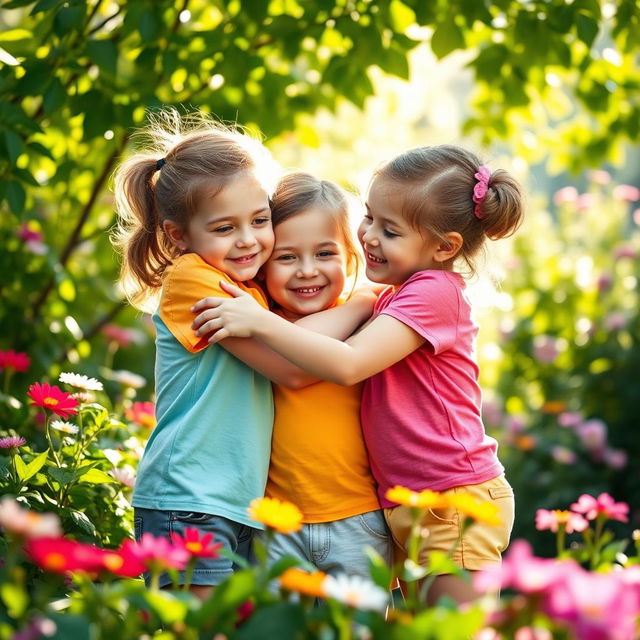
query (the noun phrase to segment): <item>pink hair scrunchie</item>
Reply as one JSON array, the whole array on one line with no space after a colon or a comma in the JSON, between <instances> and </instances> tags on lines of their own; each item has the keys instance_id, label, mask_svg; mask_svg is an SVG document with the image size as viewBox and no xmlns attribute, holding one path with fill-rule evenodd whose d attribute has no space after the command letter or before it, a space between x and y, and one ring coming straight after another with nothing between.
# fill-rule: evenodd
<instances>
[{"instance_id":1,"label":"pink hair scrunchie","mask_svg":"<svg viewBox=\"0 0 640 640\"><path fill-rule=\"evenodd\" d=\"M475 203L474 212L475 217L479 219L484 219L484 216L481 211L481 206L486 196L489 187L488 183L491 175L491 170L482 164L478 169L474 176L478 182L474 186L472 201Z\"/></svg>"}]
</instances>

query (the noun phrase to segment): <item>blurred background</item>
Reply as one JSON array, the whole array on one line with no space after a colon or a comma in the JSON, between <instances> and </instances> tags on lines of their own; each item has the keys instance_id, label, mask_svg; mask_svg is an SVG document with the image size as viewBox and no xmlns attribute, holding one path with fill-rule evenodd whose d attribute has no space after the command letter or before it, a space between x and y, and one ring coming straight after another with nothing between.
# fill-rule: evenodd
<instances>
[{"instance_id":1,"label":"blurred background","mask_svg":"<svg viewBox=\"0 0 640 640\"><path fill-rule=\"evenodd\" d=\"M0 365L3 387L0 405L0 434L39 435L24 394L33 380L55 381L62 370L101 378L112 408L126 410L136 401L153 401L153 330L149 318L129 308L115 285L119 264L108 238L115 219L110 177L148 111L169 105L185 112L201 109L260 134L279 162L336 180L355 194L364 192L372 168L396 153L412 146L457 142L478 152L490 166L508 168L523 182L527 195L526 222L515 238L489 247L481 275L471 283L480 329L479 347L486 428L496 439L517 499L516 537L526 537L544 551L533 525L536 508L566 508L582 494L606 492L631 504L631 520L621 533L640 527L640 440L634 432L640 424L640 327L638 307L640 196L640 8L635 0L446 1L213 0L108 0L11 0L0 5L0 253ZM27 353L29 362L17 365L1 355L9 351ZM123 450L124 432L111 444ZM354 205L354 224L361 213Z\"/></svg>"}]
</instances>

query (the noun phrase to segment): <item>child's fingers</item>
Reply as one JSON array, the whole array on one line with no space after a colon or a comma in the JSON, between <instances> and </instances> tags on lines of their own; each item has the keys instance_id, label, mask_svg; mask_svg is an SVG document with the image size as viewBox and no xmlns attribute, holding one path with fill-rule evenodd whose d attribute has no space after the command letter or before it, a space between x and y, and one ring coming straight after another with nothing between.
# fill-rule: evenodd
<instances>
[{"instance_id":1,"label":"child's fingers","mask_svg":"<svg viewBox=\"0 0 640 640\"><path fill-rule=\"evenodd\" d=\"M196 336L200 336L209 334L219 330L223 327L223 321L219 318L214 318L207 321L199 327L196 331Z\"/></svg>"},{"instance_id":2,"label":"child's fingers","mask_svg":"<svg viewBox=\"0 0 640 640\"><path fill-rule=\"evenodd\" d=\"M226 328L221 328L214 333L208 340L208 344L213 344L217 343L226 338L231 336L230 332Z\"/></svg>"},{"instance_id":3,"label":"child's fingers","mask_svg":"<svg viewBox=\"0 0 640 640\"><path fill-rule=\"evenodd\" d=\"M235 297L250 296L249 294L238 287L227 282L221 280L220 283L221 288Z\"/></svg>"},{"instance_id":4,"label":"child's fingers","mask_svg":"<svg viewBox=\"0 0 640 640\"><path fill-rule=\"evenodd\" d=\"M207 309L214 308L220 305L227 298L217 297L206 297L196 302L190 309L192 312L196 313L203 309Z\"/></svg>"},{"instance_id":5,"label":"child's fingers","mask_svg":"<svg viewBox=\"0 0 640 640\"><path fill-rule=\"evenodd\" d=\"M191 328L195 330L199 329L208 321L218 317L220 312L218 308L208 308L195 317L192 323Z\"/></svg>"}]
</instances>

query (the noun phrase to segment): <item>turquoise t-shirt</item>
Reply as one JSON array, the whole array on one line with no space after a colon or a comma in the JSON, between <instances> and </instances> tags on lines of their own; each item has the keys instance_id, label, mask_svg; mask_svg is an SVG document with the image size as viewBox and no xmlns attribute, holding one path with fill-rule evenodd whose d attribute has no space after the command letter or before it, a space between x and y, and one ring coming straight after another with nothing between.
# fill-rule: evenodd
<instances>
[{"instance_id":1,"label":"turquoise t-shirt","mask_svg":"<svg viewBox=\"0 0 640 640\"><path fill-rule=\"evenodd\" d=\"M153 319L157 330L156 345L156 410L157 424L148 441L139 468L132 502L135 507L201 512L219 515L250 526L259 527L247 514L247 508L252 499L263 496L267 477L273 421L273 401L270 381L249 367L218 345L212 345L193 352L186 348L167 327L167 297L163 291L163 314L155 313ZM202 276L209 277L200 264L193 277L198 279L198 283L175 276L179 267L189 267L193 259L191 254L185 265L176 264L169 283L174 294L168 302L188 310L191 304L205 295L199 289L208 287L209 295L226 295L217 287L221 274L207 265L216 281L202 282ZM198 297L189 302L182 299L194 288Z\"/></svg>"}]
</instances>

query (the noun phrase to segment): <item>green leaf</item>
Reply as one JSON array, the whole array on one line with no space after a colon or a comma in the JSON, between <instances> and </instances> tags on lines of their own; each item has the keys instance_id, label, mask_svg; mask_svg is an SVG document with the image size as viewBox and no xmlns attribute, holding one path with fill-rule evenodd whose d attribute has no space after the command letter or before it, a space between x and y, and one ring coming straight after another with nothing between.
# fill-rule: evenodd
<instances>
[{"instance_id":1,"label":"green leaf","mask_svg":"<svg viewBox=\"0 0 640 640\"><path fill-rule=\"evenodd\" d=\"M237 636L238 640L263 640L267 638L278 638L278 640L296 640L305 626L305 619L303 611L298 605L285 602L279 602L271 606L261 608L250 617L244 624L239 627Z\"/></svg>"},{"instance_id":2,"label":"green leaf","mask_svg":"<svg viewBox=\"0 0 640 640\"><path fill-rule=\"evenodd\" d=\"M10 582L6 582L0 585L0 598L6 607L8 613L12 618L17 619L23 615L29 602L29 598L25 590L19 585Z\"/></svg>"},{"instance_id":3,"label":"green leaf","mask_svg":"<svg viewBox=\"0 0 640 640\"><path fill-rule=\"evenodd\" d=\"M577 17L577 30L578 38L584 42L590 49L597 35L599 29L598 24L594 19L584 13L580 12Z\"/></svg>"},{"instance_id":4,"label":"green leaf","mask_svg":"<svg viewBox=\"0 0 640 640\"><path fill-rule=\"evenodd\" d=\"M76 473L72 470L63 468L55 467L48 467L47 470L47 474L62 486L66 485L75 480L76 478Z\"/></svg>"},{"instance_id":5,"label":"green leaf","mask_svg":"<svg viewBox=\"0 0 640 640\"><path fill-rule=\"evenodd\" d=\"M58 11L54 19L54 31L60 38L75 30L79 30L82 26L85 16L84 6L65 3Z\"/></svg>"},{"instance_id":6,"label":"green leaf","mask_svg":"<svg viewBox=\"0 0 640 640\"><path fill-rule=\"evenodd\" d=\"M102 40L91 40L86 44L87 55L95 64L108 73L115 75L117 71L118 50L113 41L104 39Z\"/></svg>"},{"instance_id":7,"label":"green leaf","mask_svg":"<svg viewBox=\"0 0 640 640\"><path fill-rule=\"evenodd\" d=\"M465 47L465 41L463 32L455 22L454 15L450 13L446 19L437 26L432 36L431 43L431 48L438 59L442 59L451 52L456 49L461 49Z\"/></svg>"},{"instance_id":8,"label":"green leaf","mask_svg":"<svg viewBox=\"0 0 640 640\"><path fill-rule=\"evenodd\" d=\"M88 471L77 479L82 482L95 484L112 483L117 482L114 478L103 471L99 469L93 468Z\"/></svg>"},{"instance_id":9,"label":"green leaf","mask_svg":"<svg viewBox=\"0 0 640 640\"><path fill-rule=\"evenodd\" d=\"M26 194L21 184L16 181L8 181L5 185L5 196L13 213L19 214L23 212L26 198Z\"/></svg>"},{"instance_id":10,"label":"green leaf","mask_svg":"<svg viewBox=\"0 0 640 640\"><path fill-rule=\"evenodd\" d=\"M12 165L15 165L18 157L22 154L24 147L24 143L22 137L12 130L8 130L4 132L4 140L8 155L9 160Z\"/></svg>"},{"instance_id":11,"label":"green leaf","mask_svg":"<svg viewBox=\"0 0 640 640\"><path fill-rule=\"evenodd\" d=\"M46 113L50 114L58 109L64 104L66 96L66 90L58 78L54 77L45 92L43 98L43 107Z\"/></svg>"},{"instance_id":12,"label":"green leaf","mask_svg":"<svg viewBox=\"0 0 640 640\"><path fill-rule=\"evenodd\" d=\"M18 477L21 480L23 480L26 473L27 466L19 455L15 455L13 459Z\"/></svg>"},{"instance_id":13,"label":"green leaf","mask_svg":"<svg viewBox=\"0 0 640 640\"><path fill-rule=\"evenodd\" d=\"M370 575L373 582L382 588L388 590L391 584L392 578L392 571L385 560L373 547L366 545L363 549L368 558Z\"/></svg>"},{"instance_id":14,"label":"green leaf","mask_svg":"<svg viewBox=\"0 0 640 640\"><path fill-rule=\"evenodd\" d=\"M71 511L69 515L72 521L79 527L87 533L93 536L95 536L97 533L96 529L94 525L90 520L84 513L77 511Z\"/></svg>"},{"instance_id":15,"label":"green leaf","mask_svg":"<svg viewBox=\"0 0 640 640\"><path fill-rule=\"evenodd\" d=\"M57 6L61 3L61 0L39 0L33 8L30 13L30 15L35 15L41 12L47 11Z\"/></svg>"},{"instance_id":16,"label":"green leaf","mask_svg":"<svg viewBox=\"0 0 640 640\"><path fill-rule=\"evenodd\" d=\"M41 453L29 463L26 466L24 470L24 475L20 477L24 482L36 474L45 464L48 458L48 450Z\"/></svg>"}]
</instances>

